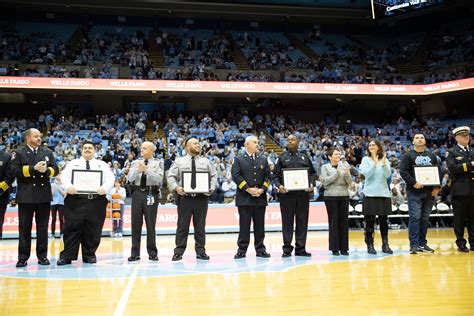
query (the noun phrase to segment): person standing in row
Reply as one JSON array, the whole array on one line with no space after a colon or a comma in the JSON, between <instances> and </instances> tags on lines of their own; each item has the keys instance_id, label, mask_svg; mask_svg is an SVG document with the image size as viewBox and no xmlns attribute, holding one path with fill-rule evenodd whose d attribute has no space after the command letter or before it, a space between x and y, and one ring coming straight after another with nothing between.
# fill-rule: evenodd
<instances>
[{"instance_id":1,"label":"person standing in row","mask_svg":"<svg viewBox=\"0 0 474 316\"><path fill-rule=\"evenodd\" d=\"M329 248L335 256L344 255L349 255L349 239L348 235L349 223L348 217L349 207L349 186L352 182L350 168L339 163L341 159L340 151L334 147L330 147L327 152L329 162L321 167L321 181L324 188L324 202L327 210L329 226Z\"/></svg>"},{"instance_id":2,"label":"person standing in row","mask_svg":"<svg viewBox=\"0 0 474 316\"><path fill-rule=\"evenodd\" d=\"M177 261L181 260L187 246L187 240L189 233L189 229L191 217L193 220L196 258L202 260L208 260L210 259L205 250L205 225L208 207L208 199L216 185L217 181L217 174L215 166L206 158L200 157L201 147L197 139L192 137L185 140L184 146L187 154L183 157L176 158L168 172L167 180L170 192L176 192L178 219L176 235L176 247L171 261ZM210 177L209 192L204 194L200 193L195 193L189 194L184 191L182 179L182 172L191 172L191 182L196 181L196 172L208 172Z\"/></svg>"},{"instance_id":3,"label":"person standing in row","mask_svg":"<svg viewBox=\"0 0 474 316\"><path fill-rule=\"evenodd\" d=\"M251 223L253 220L254 236L254 244L257 257L266 258L270 258L270 254L266 252L266 248L264 244L265 233L264 222L267 203L266 192L270 186L271 175L267 159L264 155L257 155L258 151L258 138L252 135L247 137L244 144L245 148L245 153L238 155L234 160L231 171L233 180L238 186L235 203L238 208L239 216L239 223L238 250L234 257L236 259L245 258L250 241L250 229Z\"/></svg>"},{"instance_id":4,"label":"person standing in row","mask_svg":"<svg viewBox=\"0 0 474 316\"><path fill-rule=\"evenodd\" d=\"M63 213L64 203L64 199L67 194L66 190L62 184L60 180L60 175L57 175L52 182L51 186L52 188L51 214L51 237L55 239L56 219L58 215L59 220L60 236L64 235L63 234L64 218Z\"/></svg>"},{"instance_id":5,"label":"person standing in row","mask_svg":"<svg viewBox=\"0 0 474 316\"><path fill-rule=\"evenodd\" d=\"M470 142L470 128L467 126L462 126L453 130L457 145L448 150L448 155L446 159L448 169L451 177L452 183L451 189L454 218L454 230L458 251L463 252L469 252L469 248L466 245L466 240L464 237L464 229L467 223L468 240L470 245L470 250L474 252L474 151L469 148Z\"/></svg>"},{"instance_id":6,"label":"person standing in row","mask_svg":"<svg viewBox=\"0 0 474 316\"><path fill-rule=\"evenodd\" d=\"M423 134L419 133L414 135L412 143L415 147L401 157L400 170L400 174L406 185L409 213L409 221L408 230L410 246L410 254L416 254L422 252L434 253L434 249L428 246L426 238L429 224L429 218L434 202L435 197L440 190L440 186L425 186L416 180L414 168L417 166L438 166L438 172L439 168L437 157L426 149L426 141Z\"/></svg>"},{"instance_id":7,"label":"person standing in row","mask_svg":"<svg viewBox=\"0 0 474 316\"><path fill-rule=\"evenodd\" d=\"M19 148L12 153L11 163L12 173L17 179L17 191L16 200L18 204L19 222L19 249L18 261L15 267L25 267L30 256L31 248L31 235L33 216L35 216L37 241L36 252L38 260L38 264L43 265L51 264L47 258L48 238L48 225L52 195L51 188L50 179L58 174L58 168L51 150L42 146L42 137L40 131L33 128L31 128L25 131L26 145Z\"/></svg>"},{"instance_id":8,"label":"person standing in row","mask_svg":"<svg viewBox=\"0 0 474 316\"><path fill-rule=\"evenodd\" d=\"M115 178L108 164L105 162L94 158L95 150L94 144L89 141L85 141L82 145L81 150L82 158L71 160L66 166L61 175L61 180L67 191L67 195L65 199L64 216L65 223L64 232L64 249L60 254L60 258L57 262L58 266L70 264L72 260L77 260L79 250L79 246L81 246L83 262L93 264L97 262L96 251L100 244L103 227L106 215L106 208L107 202L106 193L113 187ZM78 192L72 183L74 170L83 171L94 171L101 172L102 176L102 183L97 192L85 194Z\"/></svg>"},{"instance_id":9,"label":"person standing in row","mask_svg":"<svg viewBox=\"0 0 474 316\"><path fill-rule=\"evenodd\" d=\"M299 141L295 135L289 135L287 138L287 151L282 154L278 159L275 166L273 181L278 189L282 220L283 246L283 252L282 257L290 257L293 250L292 241L295 218L296 218L295 243L295 256L311 257L311 253L306 251L306 244L308 225L310 195L313 191L316 175L316 173L310 160L306 154L298 152ZM309 179L309 189L298 191L288 191L283 182L283 169L289 169L292 168L304 168L308 170Z\"/></svg>"},{"instance_id":10,"label":"person standing in row","mask_svg":"<svg viewBox=\"0 0 474 316\"><path fill-rule=\"evenodd\" d=\"M363 191L364 195L363 202L363 211L365 223L365 241L367 245L367 252L370 254L377 254L374 245L374 229L376 216L378 216L382 241L382 252L389 254L393 253L389 246L388 239L388 215L392 213L391 204L391 195L387 180L391 174L391 168L382 145L378 140L375 139L369 142L367 150L367 156L362 159L360 169L365 178Z\"/></svg>"},{"instance_id":11,"label":"person standing in row","mask_svg":"<svg viewBox=\"0 0 474 316\"><path fill-rule=\"evenodd\" d=\"M134 160L131 165L127 178L132 185L132 204L131 208L132 230L132 244L131 255L127 261L135 261L140 260L140 247L143 222L144 217L147 231L147 252L151 261L158 261L158 252L156 244L156 223L159 199L159 194L160 186L163 180L164 170L163 161L152 158L156 149L154 144L147 141L141 145L141 159Z\"/></svg>"},{"instance_id":12,"label":"person standing in row","mask_svg":"<svg viewBox=\"0 0 474 316\"><path fill-rule=\"evenodd\" d=\"M14 181L14 177L12 173L11 166L11 155L3 150L0 150L0 241L3 237L3 227L4 219L8 203L9 203L10 187Z\"/></svg>"}]
</instances>

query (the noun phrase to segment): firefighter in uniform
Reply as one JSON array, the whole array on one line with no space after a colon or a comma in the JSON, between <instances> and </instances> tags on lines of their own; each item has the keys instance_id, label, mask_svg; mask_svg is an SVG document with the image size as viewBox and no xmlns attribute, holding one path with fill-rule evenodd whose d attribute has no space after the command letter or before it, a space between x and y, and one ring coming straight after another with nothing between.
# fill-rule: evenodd
<instances>
[{"instance_id":1,"label":"firefighter in uniform","mask_svg":"<svg viewBox=\"0 0 474 316\"><path fill-rule=\"evenodd\" d=\"M6 211L7 206L9 201L10 188L14 180L14 176L12 175L11 166L11 155L3 150L0 150L0 240L2 239L3 227L4 219Z\"/></svg>"},{"instance_id":2,"label":"firefighter in uniform","mask_svg":"<svg viewBox=\"0 0 474 316\"><path fill-rule=\"evenodd\" d=\"M25 267L30 256L31 248L31 233L33 216L35 216L37 241L36 252L38 260L38 264L43 265L51 264L47 258L48 238L48 226L50 210L50 204L52 197L50 179L58 174L58 169L52 151L45 147L41 146L41 134L39 130L30 127L25 133L26 145L19 148L12 153L11 167L13 176L17 177L17 189L16 200L18 204L19 222L19 248L18 261L15 267Z\"/></svg>"},{"instance_id":3,"label":"firefighter in uniform","mask_svg":"<svg viewBox=\"0 0 474 316\"><path fill-rule=\"evenodd\" d=\"M460 252L469 252L469 248L466 245L466 240L464 237L464 228L467 223L468 239L471 251L474 251L474 150L469 148L470 142L470 128L467 126L463 126L453 129L457 145L448 150L448 155L446 159L447 165L452 181L451 191L452 197L452 202L454 217L454 231L456 238L456 243Z\"/></svg>"},{"instance_id":4,"label":"firefighter in uniform","mask_svg":"<svg viewBox=\"0 0 474 316\"><path fill-rule=\"evenodd\" d=\"M82 259L84 263L94 264L98 261L95 253L100 244L103 227L106 215L106 207L107 203L106 192L110 191L114 184L115 177L111 170L110 166L105 162L94 158L95 150L94 144L89 141L85 141L81 147L81 158L71 160L66 166L61 174L61 181L67 191L67 195L64 201L64 232L63 236L64 242L64 249L60 254L60 258L57 262L58 266L70 264L72 260L77 260L79 250L79 246L81 246ZM82 171L101 172L101 184L95 192L84 193L83 191L78 191L73 184L73 170Z\"/></svg>"},{"instance_id":5,"label":"firefighter in uniform","mask_svg":"<svg viewBox=\"0 0 474 316\"><path fill-rule=\"evenodd\" d=\"M233 180L238 186L235 203L238 208L239 216L239 234L237 243L238 249L234 257L236 259L245 258L250 241L250 229L251 223L253 220L254 234L254 244L257 257L265 258L269 258L270 254L266 252L264 242L265 232L264 223L267 200L266 192L270 186L271 175L266 156L261 155L257 155L258 149L258 138L252 135L247 137L244 144L245 148L245 153L238 155L234 160L232 167L232 176Z\"/></svg>"},{"instance_id":6,"label":"firefighter in uniform","mask_svg":"<svg viewBox=\"0 0 474 316\"><path fill-rule=\"evenodd\" d=\"M127 179L132 185L132 204L131 208L132 232L132 244L131 255L127 261L135 261L140 260L140 247L143 218L145 218L147 233L147 251L149 256L149 260L158 261L158 252L156 244L156 229L155 231L159 199L159 188L163 180L164 168L162 160L152 159L156 148L153 143L146 141L141 146L141 153L142 159L133 160Z\"/></svg>"},{"instance_id":7,"label":"firefighter in uniform","mask_svg":"<svg viewBox=\"0 0 474 316\"><path fill-rule=\"evenodd\" d=\"M208 207L208 198L211 194L217 183L217 174L215 166L206 158L200 157L201 147L197 139L192 137L185 140L186 156L177 158L168 171L167 179L169 190L177 193L177 205L178 219L176 235L176 247L171 261L180 261L187 245L187 241L191 216L193 219L196 258L202 260L210 260L205 250L205 224ZM194 193L190 194L185 192L183 187L182 176L183 171L191 172L191 187L196 184L195 172L209 172L210 180L209 193L203 194Z\"/></svg>"},{"instance_id":8,"label":"firefighter in uniform","mask_svg":"<svg viewBox=\"0 0 474 316\"><path fill-rule=\"evenodd\" d=\"M292 244L294 222L296 217L295 244L295 256L311 257L311 253L306 251L306 244L308 223L310 194L313 190L316 177L316 173L310 160L306 154L298 152L298 148L299 142L296 136L290 134L287 138L287 151L280 156L276 163L273 180L279 191L279 197L282 220L283 246L283 252L282 257L290 257L294 248ZM303 168L308 170L309 180L308 178L309 186L306 190L294 191L288 191L285 187L283 181L283 169L293 169L295 168Z\"/></svg>"}]
</instances>

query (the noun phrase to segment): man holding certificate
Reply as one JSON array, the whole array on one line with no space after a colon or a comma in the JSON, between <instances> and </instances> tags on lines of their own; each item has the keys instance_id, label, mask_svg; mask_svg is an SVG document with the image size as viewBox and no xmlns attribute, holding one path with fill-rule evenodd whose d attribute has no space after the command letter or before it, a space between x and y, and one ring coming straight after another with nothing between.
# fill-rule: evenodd
<instances>
[{"instance_id":1,"label":"man holding certificate","mask_svg":"<svg viewBox=\"0 0 474 316\"><path fill-rule=\"evenodd\" d=\"M426 238L429 222L429 217L434 203L434 199L440 190L440 181L438 161L436 156L432 153L426 150L426 141L423 134L419 133L414 135L412 143L414 147L407 153L402 156L400 167L400 174L406 184L409 212L409 222L408 229L410 245L410 253L415 254L421 252L427 252L431 253L435 251L428 246Z\"/></svg>"},{"instance_id":2,"label":"man holding certificate","mask_svg":"<svg viewBox=\"0 0 474 316\"><path fill-rule=\"evenodd\" d=\"M451 189L454 218L454 231L456 238L456 243L460 252L469 252L464 234L464 229L467 223L468 239L470 246L470 250L474 252L474 150L469 148L470 138L470 129L467 125L453 129L457 145L448 150L448 155L446 159L447 165L452 181Z\"/></svg>"},{"instance_id":3,"label":"man holding certificate","mask_svg":"<svg viewBox=\"0 0 474 316\"><path fill-rule=\"evenodd\" d=\"M191 217L193 220L196 258L202 260L210 260L205 250L205 224L208 207L208 198L216 186L217 180L217 174L215 166L206 158L200 157L201 147L197 139L192 136L185 141L186 156L177 158L168 171L167 180L170 191L177 193L177 205L178 219L176 235L176 247L171 261L177 261L181 260L187 245L187 241Z\"/></svg>"},{"instance_id":4,"label":"man holding certificate","mask_svg":"<svg viewBox=\"0 0 474 316\"><path fill-rule=\"evenodd\" d=\"M102 231L106 215L106 208L107 202L106 193L113 187L115 178L108 164L103 161L94 158L95 150L94 144L89 141L85 141L81 146L82 158L71 160L66 166L61 175L61 180L67 191L67 195L64 202L64 249L60 254L60 258L57 262L58 266L70 264L72 260L77 260L79 249L81 245L83 262L93 264L97 262L95 253L100 243Z\"/></svg>"},{"instance_id":5,"label":"man holding certificate","mask_svg":"<svg viewBox=\"0 0 474 316\"><path fill-rule=\"evenodd\" d=\"M287 151L282 154L278 159L275 166L273 181L278 188L281 213L282 217L283 249L282 258L290 257L294 248L292 244L294 224L296 217L295 244L295 256L311 257L311 253L306 251L306 243L309 212L309 204L310 196L313 190L316 177L316 173L310 160L306 154L298 152L299 141L295 135L289 135L287 138Z\"/></svg>"},{"instance_id":6,"label":"man holding certificate","mask_svg":"<svg viewBox=\"0 0 474 316\"><path fill-rule=\"evenodd\" d=\"M239 223L238 250L234 257L236 259L241 259L246 257L246 253L250 242L250 229L251 223L253 220L254 236L254 244L257 257L265 258L269 258L270 254L266 252L266 248L264 244L265 230L264 226L265 212L267 201L266 192L270 186L271 175L268 163L266 157L257 155L258 149L258 138L252 135L247 137L244 144L245 148L245 152L237 156L234 160L232 167L232 176L233 180L238 186L236 197L236 204L239 214Z\"/></svg>"}]
</instances>

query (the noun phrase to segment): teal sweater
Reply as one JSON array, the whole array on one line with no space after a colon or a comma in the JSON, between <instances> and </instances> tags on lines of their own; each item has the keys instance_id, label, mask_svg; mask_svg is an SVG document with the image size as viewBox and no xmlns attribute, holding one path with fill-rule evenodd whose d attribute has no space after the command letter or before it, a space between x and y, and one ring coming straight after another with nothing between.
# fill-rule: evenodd
<instances>
[{"instance_id":1,"label":"teal sweater","mask_svg":"<svg viewBox=\"0 0 474 316\"><path fill-rule=\"evenodd\" d=\"M391 174L390 164L387 159L384 168L380 160L376 166L373 160L368 157L364 157L360 165L360 170L364 175L365 179L363 192L365 196L372 197L386 197L390 198L391 196L389 188L387 181Z\"/></svg>"}]
</instances>

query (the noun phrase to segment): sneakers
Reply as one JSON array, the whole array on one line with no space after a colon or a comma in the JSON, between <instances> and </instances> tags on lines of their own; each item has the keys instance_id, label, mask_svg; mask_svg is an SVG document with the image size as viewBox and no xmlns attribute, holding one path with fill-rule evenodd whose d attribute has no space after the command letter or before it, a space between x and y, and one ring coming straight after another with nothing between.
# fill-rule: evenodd
<instances>
[{"instance_id":1,"label":"sneakers","mask_svg":"<svg viewBox=\"0 0 474 316\"><path fill-rule=\"evenodd\" d=\"M410 247L410 254L417 254L419 252L418 247Z\"/></svg>"},{"instance_id":2,"label":"sneakers","mask_svg":"<svg viewBox=\"0 0 474 316\"><path fill-rule=\"evenodd\" d=\"M435 250L431 248L427 245L422 245L424 246L418 246L418 252L434 253L435 251Z\"/></svg>"}]
</instances>

